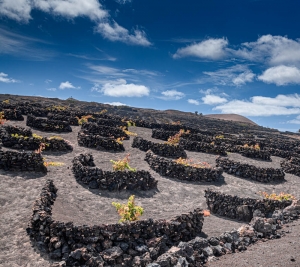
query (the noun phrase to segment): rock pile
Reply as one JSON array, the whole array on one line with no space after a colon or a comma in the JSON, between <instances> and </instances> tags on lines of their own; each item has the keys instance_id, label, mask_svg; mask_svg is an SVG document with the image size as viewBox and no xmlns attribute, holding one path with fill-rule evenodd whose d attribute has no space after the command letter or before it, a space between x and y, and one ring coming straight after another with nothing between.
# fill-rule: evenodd
<instances>
[{"instance_id":1,"label":"rock pile","mask_svg":"<svg viewBox=\"0 0 300 267\"><path fill-rule=\"evenodd\" d=\"M125 151L125 149L122 143L123 142L118 142L114 139L113 138L103 137L99 135L94 135L86 133L82 131L81 130L78 134L77 138L79 147L80 146L82 146L99 150L106 150L121 151Z\"/></svg>"},{"instance_id":2,"label":"rock pile","mask_svg":"<svg viewBox=\"0 0 300 267\"><path fill-rule=\"evenodd\" d=\"M227 159L227 158L222 157L218 157L216 160L217 166L222 167L224 171L225 172L236 176L253 180L264 183L267 183L275 181L283 181L285 176L285 175L282 169L268 168L262 168L256 167L252 165L246 164L242 164L239 162Z\"/></svg>"},{"instance_id":3,"label":"rock pile","mask_svg":"<svg viewBox=\"0 0 300 267\"><path fill-rule=\"evenodd\" d=\"M140 137L134 137L132 145L132 147L137 148L138 148L143 151L146 151L151 150L156 154L165 157L173 158L177 158L181 157L182 158L186 158L187 156L182 146L178 145L179 146L165 144L155 143L144 139Z\"/></svg>"},{"instance_id":4,"label":"rock pile","mask_svg":"<svg viewBox=\"0 0 300 267\"><path fill-rule=\"evenodd\" d=\"M202 229L204 219L202 210L198 209L170 220L158 220L148 219L124 224L120 224L87 226L76 226L71 223L64 223L53 220L51 214L52 206L57 196L57 189L51 180L48 180L41 193L40 198L36 200L33 206L33 212L27 232L40 250L49 254L50 258L63 261L60 266L115 266L122 263L126 266L144 266L156 260L159 256L167 251L172 245L177 245L182 241L188 241L200 234Z\"/></svg>"},{"instance_id":5,"label":"rock pile","mask_svg":"<svg viewBox=\"0 0 300 267\"><path fill-rule=\"evenodd\" d=\"M190 166L186 166L182 164L177 164L175 161L163 158L153 154L150 150L146 154L145 161L147 161L151 168L157 172L161 175L181 180L188 181L210 182L219 180L223 172L222 168L197 168Z\"/></svg>"},{"instance_id":6,"label":"rock pile","mask_svg":"<svg viewBox=\"0 0 300 267\"><path fill-rule=\"evenodd\" d=\"M77 181L81 182L88 185L92 189L96 189L113 191L130 190L148 190L153 189L157 187L157 180L154 179L148 171L141 170L136 172L130 171L104 171L98 168L93 168L94 164L93 158L91 154L81 154L73 159L73 165L72 170L75 176Z\"/></svg>"},{"instance_id":7,"label":"rock pile","mask_svg":"<svg viewBox=\"0 0 300 267\"><path fill-rule=\"evenodd\" d=\"M6 171L28 171L43 172L47 172L47 168L44 165L44 161L42 156L38 153L14 152L16 151L1 151L0 149L0 169L2 169Z\"/></svg>"},{"instance_id":8,"label":"rock pile","mask_svg":"<svg viewBox=\"0 0 300 267\"><path fill-rule=\"evenodd\" d=\"M44 131L59 132L72 132L72 128L70 126L68 122L55 120L49 120L41 118L37 118L31 115L28 115L26 125L31 127L37 129Z\"/></svg>"}]
</instances>

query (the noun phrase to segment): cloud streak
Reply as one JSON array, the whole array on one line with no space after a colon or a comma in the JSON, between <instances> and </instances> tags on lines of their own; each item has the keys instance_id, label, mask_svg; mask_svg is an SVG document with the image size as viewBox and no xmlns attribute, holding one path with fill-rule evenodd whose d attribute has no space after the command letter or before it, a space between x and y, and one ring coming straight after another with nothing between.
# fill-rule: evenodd
<instances>
[{"instance_id":1,"label":"cloud streak","mask_svg":"<svg viewBox=\"0 0 300 267\"><path fill-rule=\"evenodd\" d=\"M2 72L0 72L0 82L9 83L17 83L18 81L14 79L8 77L8 74L6 74Z\"/></svg>"}]
</instances>

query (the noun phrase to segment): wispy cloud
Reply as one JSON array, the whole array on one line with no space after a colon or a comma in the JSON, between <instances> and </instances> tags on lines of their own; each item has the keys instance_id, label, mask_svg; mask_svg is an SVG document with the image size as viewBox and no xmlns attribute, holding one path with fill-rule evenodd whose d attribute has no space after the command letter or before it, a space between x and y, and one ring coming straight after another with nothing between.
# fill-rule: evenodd
<instances>
[{"instance_id":1,"label":"wispy cloud","mask_svg":"<svg viewBox=\"0 0 300 267\"><path fill-rule=\"evenodd\" d=\"M59 89L63 90L66 89L80 89L80 87L77 87L73 86L73 84L68 81L64 82L63 82L59 85Z\"/></svg>"},{"instance_id":2,"label":"wispy cloud","mask_svg":"<svg viewBox=\"0 0 300 267\"><path fill-rule=\"evenodd\" d=\"M253 97L248 100L233 100L221 105L216 106L213 110L219 110L223 113L234 113L247 116L264 116L287 115L300 114L300 97L297 93L292 95L278 95L274 98L270 97L256 96Z\"/></svg>"},{"instance_id":3,"label":"wispy cloud","mask_svg":"<svg viewBox=\"0 0 300 267\"><path fill-rule=\"evenodd\" d=\"M53 81L50 79L46 79L45 82L47 84L51 83Z\"/></svg>"},{"instance_id":4,"label":"wispy cloud","mask_svg":"<svg viewBox=\"0 0 300 267\"><path fill-rule=\"evenodd\" d=\"M148 40L145 32L141 30L137 29L134 29L131 33L126 29L118 24L117 22L113 21L112 23L106 22L102 22L98 24L96 28L96 32L100 33L103 37L111 41L118 41L133 45L148 46L152 45L151 44L149 40Z\"/></svg>"},{"instance_id":5,"label":"wispy cloud","mask_svg":"<svg viewBox=\"0 0 300 267\"><path fill-rule=\"evenodd\" d=\"M5 29L0 28L0 54L9 54L18 57L22 57L28 59L40 61L41 60L46 60L51 58L55 56L55 53L43 47L43 49L39 48L39 45L44 44L50 44L42 40L21 35L22 34L13 33Z\"/></svg>"},{"instance_id":6,"label":"wispy cloud","mask_svg":"<svg viewBox=\"0 0 300 267\"><path fill-rule=\"evenodd\" d=\"M300 115L298 115L295 119L287 121L287 123L294 124L300 124Z\"/></svg>"},{"instance_id":7,"label":"wispy cloud","mask_svg":"<svg viewBox=\"0 0 300 267\"><path fill-rule=\"evenodd\" d=\"M238 86L240 86L253 81L255 74L245 65L236 65L225 69L221 69L214 72L203 72L204 74L209 76L211 78L205 78L204 77L203 82L212 82L216 85Z\"/></svg>"},{"instance_id":8,"label":"wispy cloud","mask_svg":"<svg viewBox=\"0 0 300 267\"><path fill-rule=\"evenodd\" d=\"M54 88L49 88L45 90L52 91L56 91L58 89Z\"/></svg>"},{"instance_id":9,"label":"wispy cloud","mask_svg":"<svg viewBox=\"0 0 300 267\"><path fill-rule=\"evenodd\" d=\"M139 97L148 96L150 92L149 88L143 85L139 85L131 83L126 83L128 82L124 79L118 79L118 80L107 82L106 83L102 85L96 84L92 87L92 91L96 91L101 93L104 95L114 97Z\"/></svg>"},{"instance_id":10,"label":"wispy cloud","mask_svg":"<svg viewBox=\"0 0 300 267\"><path fill-rule=\"evenodd\" d=\"M158 98L166 100L179 100L183 98L184 96L185 98L185 94L176 90L167 90L160 93L163 95L158 97Z\"/></svg>"},{"instance_id":11,"label":"wispy cloud","mask_svg":"<svg viewBox=\"0 0 300 267\"><path fill-rule=\"evenodd\" d=\"M197 100L193 99L188 99L188 101L187 99L188 103L195 105L199 105L201 103Z\"/></svg>"},{"instance_id":12,"label":"wispy cloud","mask_svg":"<svg viewBox=\"0 0 300 267\"><path fill-rule=\"evenodd\" d=\"M0 72L0 82L9 83L16 83L20 81L14 80L16 79L10 78L7 76L9 75L2 72Z\"/></svg>"},{"instance_id":13,"label":"wispy cloud","mask_svg":"<svg viewBox=\"0 0 300 267\"><path fill-rule=\"evenodd\" d=\"M210 39L197 43L192 44L183 48L178 49L176 53L173 56L174 59L176 59L184 57L196 57L205 59L218 60L224 58L226 55L225 47L229 44L227 40L222 38L223 39Z\"/></svg>"},{"instance_id":14,"label":"wispy cloud","mask_svg":"<svg viewBox=\"0 0 300 267\"><path fill-rule=\"evenodd\" d=\"M273 83L279 86L287 85L292 84L300 84L300 69L296 67L292 67L281 65L280 66L272 67L264 71L262 75L258 76L258 79L266 83Z\"/></svg>"}]
</instances>

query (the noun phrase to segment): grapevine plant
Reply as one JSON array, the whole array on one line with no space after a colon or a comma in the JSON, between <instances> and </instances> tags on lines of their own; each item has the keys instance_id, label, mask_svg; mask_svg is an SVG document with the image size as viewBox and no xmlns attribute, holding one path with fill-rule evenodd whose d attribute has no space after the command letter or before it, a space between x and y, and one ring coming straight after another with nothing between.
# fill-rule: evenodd
<instances>
[{"instance_id":1,"label":"grapevine plant","mask_svg":"<svg viewBox=\"0 0 300 267\"><path fill-rule=\"evenodd\" d=\"M138 206L135 205L135 196L133 195L131 195L128 200L127 204L123 204L115 202L112 202L112 204L116 209L121 218L119 221L120 222L126 222L137 221L140 216L144 213L144 209L142 207Z\"/></svg>"}]
</instances>

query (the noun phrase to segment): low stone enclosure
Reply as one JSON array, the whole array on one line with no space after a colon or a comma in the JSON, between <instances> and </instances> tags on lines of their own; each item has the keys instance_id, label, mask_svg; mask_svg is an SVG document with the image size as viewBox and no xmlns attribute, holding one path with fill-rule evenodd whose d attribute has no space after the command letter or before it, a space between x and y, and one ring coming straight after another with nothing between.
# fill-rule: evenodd
<instances>
[{"instance_id":1,"label":"low stone enclosure","mask_svg":"<svg viewBox=\"0 0 300 267\"><path fill-rule=\"evenodd\" d=\"M262 168L256 167L252 165L246 164L241 164L240 162L231 160L227 158L222 157L218 157L216 160L217 166L223 168L224 172L240 177L244 178L249 179L263 183L268 183L276 181L283 181L285 175L283 170L281 169L267 168Z\"/></svg>"},{"instance_id":2,"label":"low stone enclosure","mask_svg":"<svg viewBox=\"0 0 300 267\"><path fill-rule=\"evenodd\" d=\"M88 121L90 122L94 122L98 124L99 125L103 125L111 127L121 127L119 126L126 127L127 129L128 124L125 122L118 120L111 119L99 118L89 118Z\"/></svg>"},{"instance_id":3,"label":"low stone enclosure","mask_svg":"<svg viewBox=\"0 0 300 267\"><path fill-rule=\"evenodd\" d=\"M113 138L103 137L99 135L95 135L87 133L83 132L85 131L79 131L77 137L78 145L99 150L116 151L118 152L125 151L125 149L122 142L120 140L119 142Z\"/></svg>"},{"instance_id":4,"label":"low stone enclosure","mask_svg":"<svg viewBox=\"0 0 300 267\"><path fill-rule=\"evenodd\" d=\"M19 110L13 109L5 109L3 110L4 114L4 118L7 120L24 121L24 118Z\"/></svg>"},{"instance_id":5,"label":"low stone enclosure","mask_svg":"<svg viewBox=\"0 0 300 267\"><path fill-rule=\"evenodd\" d=\"M132 171L103 171L102 169L96 168L94 162L92 154L81 154L73 159L73 165L72 170L75 176L77 181L87 185L92 189L96 189L113 191L130 190L149 190L157 188L157 180L154 179L148 171L141 170L136 172Z\"/></svg>"},{"instance_id":6,"label":"low stone enclosure","mask_svg":"<svg viewBox=\"0 0 300 267\"><path fill-rule=\"evenodd\" d=\"M38 150L41 144L45 144L45 151L54 151L69 152L73 150L73 148L70 142L58 136L48 137L33 136L31 129L27 129L20 127L7 125L0 127L0 138L4 147L7 147L16 149L33 150Z\"/></svg>"},{"instance_id":7,"label":"low stone enclosure","mask_svg":"<svg viewBox=\"0 0 300 267\"><path fill-rule=\"evenodd\" d=\"M42 131L59 132L72 132L72 128L70 127L69 123L65 121L51 120L46 119L42 118L37 118L31 115L28 115L27 118L26 125L36 129L38 129Z\"/></svg>"},{"instance_id":8,"label":"low stone enclosure","mask_svg":"<svg viewBox=\"0 0 300 267\"><path fill-rule=\"evenodd\" d=\"M208 189L209 190L205 190L205 196L207 205L210 211L218 215L227 217L248 222L252 220L255 210L258 210L262 213L263 217L270 217L273 212L278 209L283 209L288 206L292 204L292 200L286 201L282 201L267 199L261 199L243 198L236 196L232 196Z\"/></svg>"},{"instance_id":9,"label":"low stone enclosure","mask_svg":"<svg viewBox=\"0 0 300 267\"><path fill-rule=\"evenodd\" d=\"M204 142L191 141L181 138L179 142L179 145L183 147L185 150L192 151L208 153L220 155L227 155L225 148L225 146L212 144Z\"/></svg>"},{"instance_id":10,"label":"low stone enclosure","mask_svg":"<svg viewBox=\"0 0 300 267\"><path fill-rule=\"evenodd\" d=\"M66 223L53 220L51 215L52 207L57 196L57 189L51 180L48 180L43 188L39 198L35 202L33 206L33 212L29 226L27 230L33 241L41 251L47 252L52 259L65 261L65 266L101 266L105 265L114 266L122 263L126 266L143 266L156 260L159 256L165 252L173 245L177 245L182 241L188 241L200 234L202 229L204 218L204 214L202 210L198 209L170 220L159 220L147 219L129 223L115 224L108 225L106 224L91 226L75 226L72 222Z\"/></svg>"},{"instance_id":11,"label":"low stone enclosure","mask_svg":"<svg viewBox=\"0 0 300 267\"><path fill-rule=\"evenodd\" d=\"M223 172L222 168L198 168L190 166L186 166L182 164L177 164L175 161L168 159L155 155L151 151L147 151L145 159L152 169L159 173L160 175L177 179L187 181L209 182L216 181L220 180L220 178Z\"/></svg>"},{"instance_id":12,"label":"low stone enclosure","mask_svg":"<svg viewBox=\"0 0 300 267\"><path fill-rule=\"evenodd\" d=\"M290 159L282 160L280 164L283 170L287 173L293 174L297 176L300 176L300 158L298 157L291 157Z\"/></svg>"},{"instance_id":13,"label":"low stone enclosure","mask_svg":"<svg viewBox=\"0 0 300 267\"><path fill-rule=\"evenodd\" d=\"M0 169L2 169L6 171L28 171L43 172L47 172L47 168L44 166L44 162L43 158L40 153L35 153L33 152L29 153L25 152L5 151L0 150Z\"/></svg>"},{"instance_id":14,"label":"low stone enclosure","mask_svg":"<svg viewBox=\"0 0 300 267\"><path fill-rule=\"evenodd\" d=\"M104 224L96 226L75 226L72 222L64 223L52 219L52 206L57 196L57 189L50 179L43 188L39 198L34 202L32 215L27 232L30 236L32 241L40 250L49 254L50 258L59 261L51 266L88 266L92 267L111 266L155 267L178 266L201 266L215 256L219 257L227 253L232 253L246 250L248 246L262 239L265 241L269 239L279 238L285 233L280 231L283 224L299 218L300 212L300 202L295 200L282 202L278 201L239 198L210 190L206 190L205 194L208 205L212 212L216 211L218 215L232 217L233 212L227 212L234 209L236 214L242 214L241 220L252 221L248 224L242 225L239 229L226 232L217 237L203 238L199 237L204 221L204 212L198 208L192 212L179 216L171 220L158 220L148 219L129 223L115 224L110 225Z\"/></svg>"},{"instance_id":15,"label":"low stone enclosure","mask_svg":"<svg viewBox=\"0 0 300 267\"><path fill-rule=\"evenodd\" d=\"M156 143L146 140L140 137L134 137L132 144L132 147L137 148L143 151L147 151L150 150L154 153L161 156L166 157L173 158L177 158L181 157L182 158L186 158L187 156L182 146L178 145L177 146L173 145L164 144Z\"/></svg>"},{"instance_id":16,"label":"low stone enclosure","mask_svg":"<svg viewBox=\"0 0 300 267\"><path fill-rule=\"evenodd\" d=\"M68 115L62 115L49 113L47 116L48 120L52 120L65 121L69 123L71 125L75 126L79 126L78 119L76 116Z\"/></svg>"},{"instance_id":17,"label":"low stone enclosure","mask_svg":"<svg viewBox=\"0 0 300 267\"><path fill-rule=\"evenodd\" d=\"M106 126L102 125L99 125L95 123L83 123L81 127L86 133L94 135L99 135L104 137L119 138L123 138L127 140L129 139L129 137L122 129L115 127Z\"/></svg>"}]
</instances>

